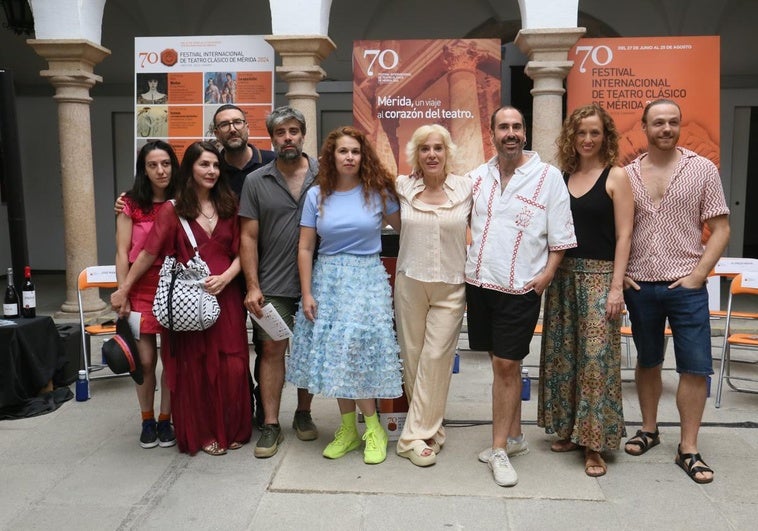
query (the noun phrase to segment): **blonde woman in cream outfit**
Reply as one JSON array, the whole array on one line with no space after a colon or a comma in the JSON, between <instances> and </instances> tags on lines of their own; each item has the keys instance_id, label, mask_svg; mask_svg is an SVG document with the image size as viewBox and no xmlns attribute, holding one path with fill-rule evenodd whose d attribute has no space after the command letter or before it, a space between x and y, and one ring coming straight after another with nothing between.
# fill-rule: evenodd
<instances>
[{"instance_id":1,"label":"blonde woman in cream outfit","mask_svg":"<svg viewBox=\"0 0 758 531\"><path fill-rule=\"evenodd\" d=\"M464 268L466 256L466 233L471 207L471 183L469 179L449 172L455 148L449 133L444 127L435 124L418 127L405 149L412 169L411 175L398 177L396 185L401 207L401 225L399 254L397 262L394 298L398 339L404 366L404 385L409 404L409 412L397 446L397 454L422 467L433 465L446 437L442 424L456 347L465 308Z\"/></svg>"}]
</instances>

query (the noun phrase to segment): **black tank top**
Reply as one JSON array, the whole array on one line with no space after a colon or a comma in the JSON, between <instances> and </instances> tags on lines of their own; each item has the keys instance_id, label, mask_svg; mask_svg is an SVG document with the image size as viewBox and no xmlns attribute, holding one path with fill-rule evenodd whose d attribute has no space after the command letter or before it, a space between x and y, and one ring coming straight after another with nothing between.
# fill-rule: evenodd
<instances>
[{"instance_id":1,"label":"black tank top","mask_svg":"<svg viewBox=\"0 0 758 531\"><path fill-rule=\"evenodd\" d=\"M565 256L570 257L613 261L615 250L615 227L613 203L606 190L606 183L611 167L606 167L603 171L593 187L585 194L577 198L570 194L570 206L573 218L578 247L566 250ZM564 173L564 180L568 185L569 175Z\"/></svg>"}]
</instances>

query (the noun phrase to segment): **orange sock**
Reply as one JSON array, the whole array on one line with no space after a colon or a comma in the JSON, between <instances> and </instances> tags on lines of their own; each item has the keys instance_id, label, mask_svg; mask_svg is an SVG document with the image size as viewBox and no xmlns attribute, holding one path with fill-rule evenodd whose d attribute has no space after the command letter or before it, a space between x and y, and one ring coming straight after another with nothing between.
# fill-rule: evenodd
<instances>
[{"instance_id":1,"label":"orange sock","mask_svg":"<svg viewBox=\"0 0 758 531\"><path fill-rule=\"evenodd\" d=\"M160 413L158 419L159 422L168 421L170 420L170 414L162 413Z\"/></svg>"},{"instance_id":2,"label":"orange sock","mask_svg":"<svg viewBox=\"0 0 758 531\"><path fill-rule=\"evenodd\" d=\"M146 411L142 411L141 413L142 419L143 421L147 420L154 419L154 410L150 410Z\"/></svg>"}]
</instances>

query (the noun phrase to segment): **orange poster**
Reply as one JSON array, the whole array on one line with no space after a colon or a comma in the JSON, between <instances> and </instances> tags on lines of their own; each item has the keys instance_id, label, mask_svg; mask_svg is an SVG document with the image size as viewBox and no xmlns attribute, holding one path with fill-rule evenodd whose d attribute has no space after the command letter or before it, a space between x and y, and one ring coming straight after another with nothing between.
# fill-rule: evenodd
<instances>
[{"instance_id":1,"label":"orange poster","mask_svg":"<svg viewBox=\"0 0 758 531\"><path fill-rule=\"evenodd\" d=\"M168 92L169 102L173 104L193 104L202 99L202 73L198 72L190 73L177 73L168 75Z\"/></svg>"},{"instance_id":2,"label":"orange poster","mask_svg":"<svg viewBox=\"0 0 758 531\"><path fill-rule=\"evenodd\" d=\"M182 154L193 141L215 138L212 122L214 112L223 104L234 104L243 109L250 123L249 141L261 148L270 149L270 139L262 122L273 108L274 95L273 86L274 53L272 47L260 36L225 35L214 37L135 37L135 154L150 139L161 139L169 142Z\"/></svg>"},{"instance_id":3,"label":"orange poster","mask_svg":"<svg viewBox=\"0 0 758 531\"><path fill-rule=\"evenodd\" d=\"M369 136L384 164L395 174L407 174L410 169L406 161L405 148L414 130L422 125L437 123L447 128L458 147L455 172L465 173L494 155L489 132L489 116L500 104L500 74L501 62L500 41L496 39L453 39L449 40L416 40L354 41L353 58L354 81L353 92L353 109L354 125Z\"/></svg>"},{"instance_id":4,"label":"orange poster","mask_svg":"<svg viewBox=\"0 0 758 531\"><path fill-rule=\"evenodd\" d=\"M720 104L719 92L720 74L720 43L718 35L692 37L652 37L581 39L568 54L574 64L567 78L567 113L580 106L591 103L597 103L607 110L613 117L620 135L620 164L627 164L647 149L647 142L640 125L643 109L651 101L662 98L674 100L682 108L682 128L680 145L708 158L719 166Z\"/></svg>"}]
</instances>

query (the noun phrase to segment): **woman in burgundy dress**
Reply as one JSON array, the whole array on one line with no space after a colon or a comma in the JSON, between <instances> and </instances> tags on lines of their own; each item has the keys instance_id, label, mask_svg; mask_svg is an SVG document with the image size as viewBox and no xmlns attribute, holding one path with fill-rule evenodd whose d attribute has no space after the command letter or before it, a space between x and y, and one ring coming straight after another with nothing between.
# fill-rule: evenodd
<instances>
[{"instance_id":1,"label":"woman in burgundy dress","mask_svg":"<svg viewBox=\"0 0 758 531\"><path fill-rule=\"evenodd\" d=\"M112 306L121 314L129 291L135 282L158 256L176 255L179 260L185 263L195 254L177 216L186 218L197 242L200 256L208 264L211 274L206 280L205 289L217 296L221 309L221 315L215 324L207 330L195 332L169 332L162 346L164 365L170 390L174 425L179 449L192 455L201 450L211 455L223 455L227 449L239 449L251 436L252 424L247 373L249 358L241 287L237 280L240 269L238 253L239 235L236 200L225 176L220 171L220 154L210 142L197 142L187 147L179 173L176 205L167 205L161 210L141 252L125 279L111 297Z\"/></svg>"}]
</instances>

